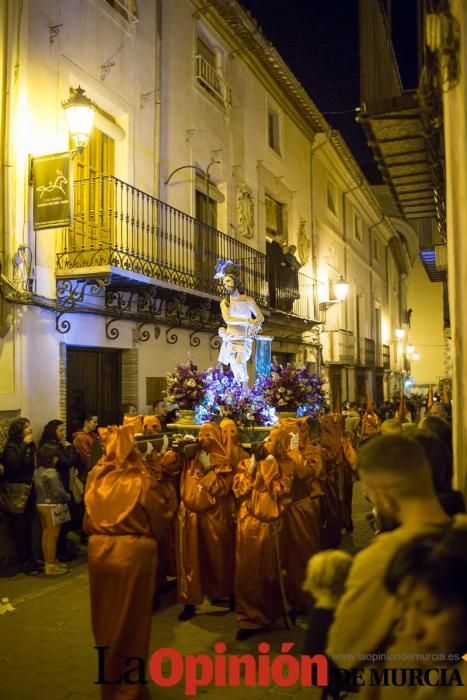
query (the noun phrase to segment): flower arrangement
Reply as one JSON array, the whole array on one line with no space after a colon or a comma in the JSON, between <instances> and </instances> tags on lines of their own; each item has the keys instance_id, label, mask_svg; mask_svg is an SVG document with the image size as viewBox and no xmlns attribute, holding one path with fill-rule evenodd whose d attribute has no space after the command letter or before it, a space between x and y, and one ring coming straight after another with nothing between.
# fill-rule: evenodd
<instances>
[{"instance_id":1,"label":"flower arrangement","mask_svg":"<svg viewBox=\"0 0 467 700\"><path fill-rule=\"evenodd\" d=\"M205 394L205 388L203 378L203 373L199 372L197 366L191 360L186 363L178 363L175 368L174 372L167 373L167 399L169 403L176 404L182 409L193 409L202 401Z\"/></svg>"},{"instance_id":2,"label":"flower arrangement","mask_svg":"<svg viewBox=\"0 0 467 700\"><path fill-rule=\"evenodd\" d=\"M262 389L264 397L268 404L274 406L277 410L296 411L300 416L316 414L324 402L324 396L322 392L323 381L318 374L309 374L305 366L298 367L291 365L284 366L272 364L271 375L262 379Z\"/></svg>"},{"instance_id":3,"label":"flower arrangement","mask_svg":"<svg viewBox=\"0 0 467 700\"><path fill-rule=\"evenodd\" d=\"M210 368L204 372L203 381L205 392L202 402L196 409L195 419L198 423L213 420L220 420L227 417L233 419L239 426L266 425L272 425L276 422L277 418L274 408L268 405L261 387L257 382L252 388L244 389L242 383L235 381L231 369L226 371L221 368Z\"/></svg>"}]
</instances>

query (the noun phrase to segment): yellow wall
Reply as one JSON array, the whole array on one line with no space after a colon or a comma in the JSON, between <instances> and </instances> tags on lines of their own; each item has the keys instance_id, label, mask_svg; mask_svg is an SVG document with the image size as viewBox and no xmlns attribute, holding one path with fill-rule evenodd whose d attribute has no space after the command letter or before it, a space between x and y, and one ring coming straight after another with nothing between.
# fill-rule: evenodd
<instances>
[{"instance_id":1,"label":"yellow wall","mask_svg":"<svg viewBox=\"0 0 467 700\"><path fill-rule=\"evenodd\" d=\"M442 284L430 281L421 262L418 258L408 278L408 287L407 300L408 308L412 308L411 326L408 330L407 343L415 345L415 351L420 354L420 360L411 362L411 373L418 384L436 384L439 378L444 376L443 357L443 309Z\"/></svg>"}]
</instances>

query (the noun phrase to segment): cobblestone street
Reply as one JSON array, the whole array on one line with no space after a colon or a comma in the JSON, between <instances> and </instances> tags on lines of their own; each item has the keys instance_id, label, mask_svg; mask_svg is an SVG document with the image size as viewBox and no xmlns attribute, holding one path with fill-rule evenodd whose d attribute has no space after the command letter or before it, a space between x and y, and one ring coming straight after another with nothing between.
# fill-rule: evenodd
<instances>
[{"instance_id":1,"label":"cobblestone street","mask_svg":"<svg viewBox=\"0 0 467 700\"><path fill-rule=\"evenodd\" d=\"M1 700L96 700L99 696L98 688L94 683L97 677L97 659L90 624L89 599L87 566L83 558L64 579L52 580L44 576L28 577L20 575L10 579L0 579L0 598L8 598L16 610L0 615L0 662L2 669ZM246 642L235 642L236 627L234 615L224 609L206 604L191 621L182 623L175 620L182 606L175 603L174 591L163 600L163 606L153 617L150 651L166 645L172 647L184 654L211 653L216 641L225 641L231 654L255 652L261 637L254 637ZM354 490L354 532L344 537L343 545L349 552L368 543L370 533L365 517L368 507L361 495L360 485L356 483ZM248 696L254 700L295 698L299 700L319 698L321 694L315 690L271 687L273 688L248 688ZM306 621L303 617L292 631L287 631L279 626L266 636L273 652L279 652L281 643L287 641L295 642L295 651L300 653ZM198 690L199 697L220 698L239 698L245 692L243 688L229 688L221 689L210 686ZM148 687L153 698L162 697L175 700L185 698L184 688L159 689L151 681Z\"/></svg>"}]
</instances>

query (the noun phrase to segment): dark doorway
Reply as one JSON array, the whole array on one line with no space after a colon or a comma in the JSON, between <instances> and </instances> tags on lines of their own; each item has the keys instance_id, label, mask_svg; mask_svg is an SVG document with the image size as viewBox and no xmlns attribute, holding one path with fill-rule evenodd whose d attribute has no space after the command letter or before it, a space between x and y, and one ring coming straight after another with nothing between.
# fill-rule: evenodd
<instances>
[{"instance_id":1,"label":"dark doorway","mask_svg":"<svg viewBox=\"0 0 467 700\"><path fill-rule=\"evenodd\" d=\"M342 410L342 367L329 367L330 398L333 410Z\"/></svg>"},{"instance_id":2,"label":"dark doorway","mask_svg":"<svg viewBox=\"0 0 467 700\"><path fill-rule=\"evenodd\" d=\"M375 390L374 399L376 406L380 406L384 400L384 372L375 372Z\"/></svg>"},{"instance_id":3,"label":"dark doorway","mask_svg":"<svg viewBox=\"0 0 467 700\"><path fill-rule=\"evenodd\" d=\"M111 424L119 424L121 407L121 351L87 348L67 347L67 426L69 434L82 425L84 415L89 412L98 416L100 426L105 426Z\"/></svg>"},{"instance_id":4,"label":"dark doorway","mask_svg":"<svg viewBox=\"0 0 467 700\"><path fill-rule=\"evenodd\" d=\"M368 390L366 372L363 370L358 370L357 368L355 376L355 399L360 406L366 406L367 398L367 392Z\"/></svg>"}]
</instances>

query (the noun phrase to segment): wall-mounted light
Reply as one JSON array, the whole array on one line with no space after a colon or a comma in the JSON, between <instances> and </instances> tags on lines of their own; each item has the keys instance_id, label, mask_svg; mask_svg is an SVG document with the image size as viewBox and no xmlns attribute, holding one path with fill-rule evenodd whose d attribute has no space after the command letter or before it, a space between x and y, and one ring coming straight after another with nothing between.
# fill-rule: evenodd
<instances>
[{"instance_id":1,"label":"wall-mounted light","mask_svg":"<svg viewBox=\"0 0 467 700\"><path fill-rule=\"evenodd\" d=\"M325 311L333 305L344 301L348 294L349 284L345 281L342 275L337 282L333 283L332 287L333 291L334 297L328 300L319 303L319 309Z\"/></svg>"},{"instance_id":2,"label":"wall-mounted light","mask_svg":"<svg viewBox=\"0 0 467 700\"><path fill-rule=\"evenodd\" d=\"M417 352L413 352L412 356L412 360L417 361L420 359L420 354Z\"/></svg>"},{"instance_id":3,"label":"wall-mounted light","mask_svg":"<svg viewBox=\"0 0 467 700\"><path fill-rule=\"evenodd\" d=\"M342 301L347 297L348 292L349 288L349 284L345 280L342 275L341 275L338 281L334 283L334 293L337 300Z\"/></svg>"},{"instance_id":4,"label":"wall-mounted light","mask_svg":"<svg viewBox=\"0 0 467 700\"><path fill-rule=\"evenodd\" d=\"M401 328L396 328L395 331L395 335L398 340L402 340L405 336L405 330Z\"/></svg>"},{"instance_id":5,"label":"wall-mounted light","mask_svg":"<svg viewBox=\"0 0 467 700\"><path fill-rule=\"evenodd\" d=\"M409 355L409 356L413 354L415 350L414 346L411 344L410 343L407 347L407 355Z\"/></svg>"},{"instance_id":6,"label":"wall-mounted light","mask_svg":"<svg viewBox=\"0 0 467 700\"><path fill-rule=\"evenodd\" d=\"M75 89L70 87L70 97L61 103L66 115L70 135L74 148L80 152L84 149L88 142L93 125L95 112L95 107L91 100L85 95L85 91L79 86Z\"/></svg>"}]
</instances>

